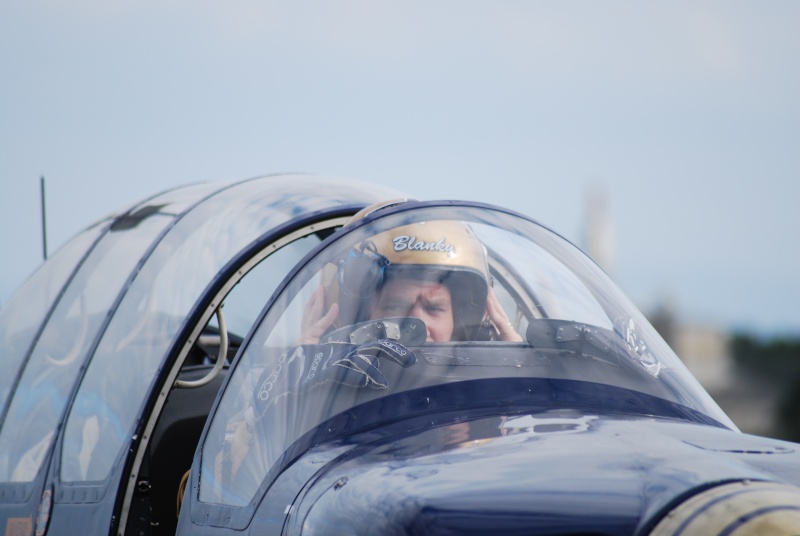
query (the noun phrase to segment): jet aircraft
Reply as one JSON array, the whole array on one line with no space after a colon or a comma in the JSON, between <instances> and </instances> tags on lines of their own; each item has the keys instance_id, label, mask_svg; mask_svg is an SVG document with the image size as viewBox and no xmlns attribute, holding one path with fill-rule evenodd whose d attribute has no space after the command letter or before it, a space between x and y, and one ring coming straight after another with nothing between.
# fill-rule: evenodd
<instances>
[{"instance_id":1,"label":"jet aircraft","mask_svg":"<svg viewBox=\"0 0 800 536\"><path fill-rule=\"evenodd\" d=\"M487 204L463 201L412 201L401 192L360 181L289 174L225 184L196 184L160 193L118 211L81 232L40 267L0 311L3 374L0 378L0 528L9 536L76 534L142 535L419 534L797 534L800 523L800 445L741 433L638 311L590 258L561 236L527 216Z\"/></svg>"}]
</instances>

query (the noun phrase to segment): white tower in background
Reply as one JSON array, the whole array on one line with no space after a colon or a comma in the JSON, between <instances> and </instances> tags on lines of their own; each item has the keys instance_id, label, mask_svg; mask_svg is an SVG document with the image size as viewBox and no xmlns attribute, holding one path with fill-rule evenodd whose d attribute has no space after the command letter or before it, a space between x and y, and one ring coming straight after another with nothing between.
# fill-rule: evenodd
<instances>
[{"instance_id":1,"label":"white tower in background","mask_svg":"<svg viewBox=\"0 0 800 536\"><path fill-rule=\"evenodd\" d=\"M588 193L584 210L584 242L583 247L586 253L600 265L607 273L612 274L615 254L612 225L610 219L610 215L608 199L605 189L599 186L593 186Z\"/></svg>"}]
</instances>

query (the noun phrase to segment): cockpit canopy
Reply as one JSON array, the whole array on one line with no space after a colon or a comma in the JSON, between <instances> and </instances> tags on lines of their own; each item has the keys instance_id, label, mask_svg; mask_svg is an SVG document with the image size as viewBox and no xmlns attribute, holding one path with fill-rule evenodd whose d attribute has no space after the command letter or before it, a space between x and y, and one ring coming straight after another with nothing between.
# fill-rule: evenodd
<instances>
[{"instance_id":1,"label":"cockpit canopy","mask_svg":"<svg viewBox=\"0 0 800 536\"><path fill-rule=\"evenodd\" d=\"M334 234L300 263L275 294L245 343L211 425L202 453L200 501L241 506L251 501L259 488L290 462L293 444L336 416L360 406L396 395L441 387L451 391L472 381L526 378L562 380L613 387L660 400L731 429L735 428L655 331L609 279L586 255L560 236L533 221L508 211L480 204L463 203L410 202L375 212Z\"/></svg>"}]
</instances>

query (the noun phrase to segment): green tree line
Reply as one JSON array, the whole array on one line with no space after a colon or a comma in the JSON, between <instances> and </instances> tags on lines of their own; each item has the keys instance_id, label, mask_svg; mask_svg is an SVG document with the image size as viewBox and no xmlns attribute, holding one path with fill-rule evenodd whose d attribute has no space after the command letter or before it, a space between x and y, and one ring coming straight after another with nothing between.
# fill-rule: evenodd
<instances>
[{"instance_id":1,"label":"green tree line","mask_svg":"<svg viewBox=\"0 0 800 536\"><path fill-rule=\"evenodd\" d=\"M731 338L731 353L737 366L743 371L768 382L779 390L775 432L777 437L791 441L800 442L800 339L781 338L768 340L763 340L748 334L738 333Z\"/></svg>"}]
</instances>

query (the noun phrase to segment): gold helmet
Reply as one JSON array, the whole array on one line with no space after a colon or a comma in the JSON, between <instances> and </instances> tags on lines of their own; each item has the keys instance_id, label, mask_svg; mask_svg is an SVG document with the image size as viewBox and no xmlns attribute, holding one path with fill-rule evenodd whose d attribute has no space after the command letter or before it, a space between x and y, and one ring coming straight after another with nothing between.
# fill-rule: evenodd
<instances>
[{"instance_id":1,"label":"gold helmet","mask_svg":"<svg viewBox=\"0 0 800 536\"><path fill-rule=\"evenodd\" d=\"M334 284L327 285L328 305L338 300L340 311L338 324L343 325L366 320L370 304L384 283L395 278L401 278L434 281L445 285L451 293L454 321L453 340L476 340L486 317L486 304L490 280L485 249L467 224L456 221L428 221L399 226L377 234L360 242L350 256L341 263L337 270Z\"/></svg>"}]
</instances>

